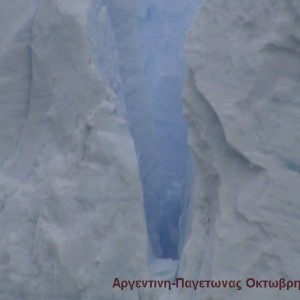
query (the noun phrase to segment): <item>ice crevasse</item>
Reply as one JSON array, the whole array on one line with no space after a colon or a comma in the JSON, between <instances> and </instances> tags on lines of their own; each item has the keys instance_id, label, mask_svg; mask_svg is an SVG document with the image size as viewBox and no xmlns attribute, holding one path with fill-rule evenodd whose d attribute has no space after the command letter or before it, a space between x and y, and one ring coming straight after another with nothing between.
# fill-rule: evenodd
<instances>
[{"instance_id":1,"label":"ice crevasse","mask_svg":"<svg viewBox=\"0 0 300 300\"><path fill-rule=\"evenodd\" d=\"M0 73L0 299L113 300L174 300L297 299L299 290L255 289L181 289L169 292L139 289L122 291L112 288L113 278L132 280L149 278L147 263L149 255L149 243L143 199L144 175L148 174L147 188L149 192L159 178L153 158L151 123L148 119L149 108L142 86L142 69L138 60L137 29L138 0L2 0L0 6ZM283 278L299 280L300 248L299 239L300 195L300 99L300 6L298 0L206 0L201 6L191 25L185 44L186 70L183 95L184 115L188 125L188 141L195 164L191 197L183 212L179 240L181 247L177 276L191 280L204 279L245 279L249 277L274 280Z\"/></svg>"}]
</instances>

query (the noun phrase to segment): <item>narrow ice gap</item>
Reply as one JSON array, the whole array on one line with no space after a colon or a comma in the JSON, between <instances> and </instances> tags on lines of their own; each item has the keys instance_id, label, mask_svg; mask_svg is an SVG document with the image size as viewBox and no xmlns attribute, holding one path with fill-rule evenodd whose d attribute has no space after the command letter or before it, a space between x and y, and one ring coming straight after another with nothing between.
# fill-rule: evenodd
<instances>
[{"instance_id":1,"label":"narrow ice gap","mask_svg":"<svg viewBox=\"0 0 300 300\"><path fill-rule=\"evenodd\" d=\"M153 168L155 183L150 185L146 178L142 178L143 182L145 207L149 238L152 251L152 258L149 268L157 275L166 278L175 272L177 267L177 261L180 255L180 240L185 238L180 234L181 218L183 209L189 193L191 173L189 150L187 143L187 128L182 115L181 93L183 88L185 72L185 65L183 49L186 34L201 1L195 0L180 1L160 0L140 0L138 27L138 37L144 83L145 95L149 103L150 120L153 130L153 144L156 163Z\"/></svg>"}]
</instances>

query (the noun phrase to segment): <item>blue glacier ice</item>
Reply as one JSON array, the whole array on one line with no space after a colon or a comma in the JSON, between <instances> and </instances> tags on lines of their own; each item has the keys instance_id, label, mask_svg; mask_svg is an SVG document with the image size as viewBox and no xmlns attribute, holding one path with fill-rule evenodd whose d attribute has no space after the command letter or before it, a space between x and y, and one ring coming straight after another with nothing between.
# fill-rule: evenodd
<instances>
[{"instance_id":1,"label":"blue glacier ice","mask_svg":"<svg viewBox=\"0 0 300 300\"><path fill-rule=\"evenodd\" d=\"M196 12L202 2L198 0L178 1L170 1L144 0L140 2L139 19L139 47L144 78L145 95L149 102L151 123L153 127L153 139L159 175L158 185L150 187L155 190L154 197L146 197L150 193L146 193L145 204L149 235L154 255L163 258L178 258L179 226L180 218L186 198L186 189L189 183L187 173L191 172L189 160L189 152L187 144L187 128L182 116L181 94L183 86L185 65L183 47L187 31Z\"/></svg>"}]
</instances>

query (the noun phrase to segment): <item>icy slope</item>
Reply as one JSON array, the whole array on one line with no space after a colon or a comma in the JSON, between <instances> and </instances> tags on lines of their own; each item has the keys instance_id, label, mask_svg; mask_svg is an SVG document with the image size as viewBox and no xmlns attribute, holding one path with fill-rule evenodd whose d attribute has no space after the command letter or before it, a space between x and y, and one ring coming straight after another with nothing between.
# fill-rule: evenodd
<instances>
[{"instance_id":1,"label":"icy slope","mask_svg":"<svg viewBox=\"0 0 300 300\"><path fill-rule=\"evenodd\" d=\"M55 299L60 300L73 299L88 300L138 299L137 292L121 292L111 288L114 277L138 279L141 275L146 265L147 242L141 190L138 168L133 142L121 111L121 104L112 90L118 85L118 60L101 66L101 59L92 52L98 47L115 57L115 38L111 27L110 16L105 7L100 7L93 21L98 24L89 24L93 2L86 0L47 0L43 1L3 0L0 5L0 88L0 158L1 162L0 191L0 298L9 300L30 299ZM98 45L93 44L95 37L89 26L99 26L97 33L101 38ZM113 1L122 6L124 1Z\"/></svg>"},{"instance_id":2,"label":"icy slope","mask_svg":"<svg viewBox=\"0 0 300 300\"><path fill-rule=\"evenodd\" d=\"M300 37L299 33L300 19L300 6L297 0L264 0L260 1L246 0L211 0L205 2L192 27L186 46L188 70L184 95L185 114L189 124L189 142L201 174L195 183L190 236L185 247L180 266L180 275L190 279L245 279L250 276L259 279L299 279L300 259L299 221L300 217L300 122ZM297 290L283 291L279 293L278 289L251 289L243 288L240 292L235 289L209 289L195 292L182 290L178 299L228 300L243 299L295 299L300 296Z\"/></svg>"}]
</instances>

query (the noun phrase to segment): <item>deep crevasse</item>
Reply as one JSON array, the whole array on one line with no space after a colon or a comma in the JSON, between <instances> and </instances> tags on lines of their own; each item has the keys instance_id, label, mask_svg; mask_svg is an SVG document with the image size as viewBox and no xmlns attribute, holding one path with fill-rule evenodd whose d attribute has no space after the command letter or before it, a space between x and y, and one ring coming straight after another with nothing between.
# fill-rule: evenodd
<instances>
[{"instance_id":1,"label":"deep crevasse","mask_svg":"<svg viewBox=\"0 0 300 300\"><path fill-rule=\"evenodd\" d=\"M112 31L113 39L107 39L110 47L113 42L115 51L111 53L118 65L112 65L106 58L109 54L102 49L94 49L95 57L100 68L104 69L114 90L124 102L126 116L134 139L139 162L141 177L143 185L144 201L150 245L149 252L151 256L177 259L179 254L180 234L180 219L190 186L188 165L189 161L186 129L182 116L182 110L180 97L182 90L184 74L183 44L188 27L195 12L199 5L199 1L192 0L185 3L164 1L143 1L131 3L131 9L125 2L121 9L115 2L106 1L102 3L96 1L91 16L107 14L110 26L106 31ZM93 36L99 36L99 40L92 43L96 46L106 39L97 35L97 26L92 26ZM136 16L138 5L139 11L138 24Z\"/></svg>"},{"instance_id":2,"label":"deep crevasse","mask_svg":"<svg viewBox=\"0 0 300 300\"><path fill-rule=\"evenodd\" d=\"M174 300L243 299L297 299L299 290L253 289L182 289L169 292L157 291L111 289L115 277L126 280L150 278L147 269L147 235L144 215L142 188L137 160L139 155L145 199L154 199L151 216L161 209L158 204L167 189L157 188L162 179L161 166L176 172L183 169L181 164L172 169L164 152L169 146L154 148L158 143L149 117L156 105L161 109L153 114L154 127L162 123L163 99L175 99L177 95L167 93L167 88L180 80L171 76L178 66L173 64L174 56L165 55L177 47L160 35L158 40L141 38L145 53L138 60L138 30L136 26L138 2L130 0L92 1L74 0L16 1L3 0L0 5L0 36L0 138L0 229L0 298L12 300L24 299L129 300L170 299ZM189 123L189 143L199 170L195 175L191 201L186 211L190 233L181 253L179 268L172 260L155 261L149 268L159 278L172 278L174 273L187 279L242 279L246 277L298 279L300 245L298 237L299 209L299 63L299 3L295 0L229 1L207 0L195 20L186 45L188 68L184 91L185 115ZM149 1L141 9L139 20L155 35L161 29L168 37L177 38L164 15L168 11L164 4L168 3L172 19L184 12L186 3ZM159 231L151 229L147 231L159 246ZM149 89L142 81L142 65L149 80ZM131 132L135 139L136 151L126 118L130 121ZM156 230L159 214L151 226ZM164 74L160 81L154 74Z\"/></svg>"},{"instance_id":3,"label":"deep crevasse","mask_svg":"<svg viewBox=\"0 0 300 300\"><path fill-rule=\"evenodd\" d=\"M201 2L193 0L185 1L165 1L145 0L140 2L139 17L139 48L141 55L142 70L144 75L145 95L148 99L150 107L150 116L153 128L153 146L156 152L155 159L158 165L158 172L159 182L152 186L152 197L145 199L148 227L154 255L158 257L177 259L181 249L180 240L185 238L179 237L182 233L180 229L180 220L188 195L190 184L191 165L187 143L187 129L182 116L181 95L183 87L185 64L183 54L183 46L186 34L193 18Z\"/></svg>"}]
</instances>

